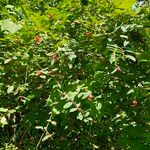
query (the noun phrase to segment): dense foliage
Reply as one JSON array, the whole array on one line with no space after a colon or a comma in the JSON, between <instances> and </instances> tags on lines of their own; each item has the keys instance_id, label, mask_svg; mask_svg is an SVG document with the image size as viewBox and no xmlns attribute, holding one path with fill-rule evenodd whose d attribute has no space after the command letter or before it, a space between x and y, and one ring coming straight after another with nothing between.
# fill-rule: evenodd
<instances>
[{"instance_id":1,"label":"dense foliage","mask_svg":"<svg viewBox=\"0 0 150 150\"><path fill-rule=\"evenodd\" d=\"M96 149L105 150L149 150L150 148L150 87L150 35L149 22L150 16L148 3L137 3L134 5L135 1L129 1L133 4L126 1L122 4L115 3L115 1L107 0L36 0L29 1L21 0L1 0L0 5L0 107L0 148L6 150L31 150L38 149L45 150L50 149L71 150L75 149L88 150ZM135 7L131 11L132 4Z\"/></svg>"}]
</instances>

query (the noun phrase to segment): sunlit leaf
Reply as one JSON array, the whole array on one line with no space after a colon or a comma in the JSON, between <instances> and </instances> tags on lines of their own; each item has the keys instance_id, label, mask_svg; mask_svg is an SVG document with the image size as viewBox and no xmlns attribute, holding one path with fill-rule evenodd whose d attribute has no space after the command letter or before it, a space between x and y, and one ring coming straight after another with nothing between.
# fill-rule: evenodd
<instances>
[{"instance_id":1,"label":"sunlit leaf","mask_svg":"<svg viewBox=\"0 0 150 150\"><path fill-rule=\"evenodd\" d=\"M9 110L6 108L0 108L0 112L7 112Z\"/></svg>"},{"instance_id":2,"label":"sunlit leaf","mask_svg":"<svg viewBox=\"0 0 150 150\"><path fill-rule=\"evenodd\" d=\"M14 88L14 86L9 86L7 90L8 95L9 94L13 92Z\"/></svg>"},{"instance_id":3,"label":"sunlit leaf","mask_svg":"<svg viewBox=\"0 0 150 150\"><path fill-rule=\"evenodd\" d=\"M5 116L3 116L0 121L3 126L7 124L7 118L6 120Z\"/></svg>"},{"instance_id":4,"label":"sunlit leaf","mask_svg":"<svg viewBox=\"0 0 150 150\"><path fill-rule=\"evenodd\" d=\"M130 55L125 55L126 58L128 58L133 61L136 61L135 57L134 57Z\"/></svg>"},{"instance_id":5,"label":"sunlit leaf","mask_svg":"<svg viewBox=\"0 0 150 150\"><path fill-rule=\"evenodd\" d=\"M70 109L70 112L74 112L78 110L78 108L74 108Z\"/></svg>"},{"instance_id":6,"label":"sunlit leaf","mask_svg":"<svg viewBox=\"0 0 150 150\"><path fill-rule=\"evenodd\" d=\"M62 107L65 109L66 109L72 106L72 102L68 102Z\"/></svg>"},{"instance_id":7,"label":"sunlit leaf","mask_svg":"<svg viewBox=\"0 0 150 150\"><path fill-rule=\"evenodd\" d=\"M15 33L16 32L22 28L22 25L21 24L17 24L15 23L10 19L6 19L2 21L0 21L1 30L5 30L11 33Z\"/></svg>"}]
</instances>

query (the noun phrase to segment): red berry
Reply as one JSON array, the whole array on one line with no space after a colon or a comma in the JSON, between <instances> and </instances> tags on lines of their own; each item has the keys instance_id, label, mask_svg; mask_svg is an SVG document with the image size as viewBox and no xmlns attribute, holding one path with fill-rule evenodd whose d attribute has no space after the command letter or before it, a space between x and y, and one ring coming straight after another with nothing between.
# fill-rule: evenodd
<instances>
[{"instance_id":1,"label":"red berry","mask_svg":"<svg viewBox=\"0 0 150 150\"><path fill-rule=\"evenodd\" d=\"M51 56L52 61L53 60L57 60L57 56L56 53L53 53Z\"/></svg>"},{"instance_id":2,"label":"red berry","mask_svg":"<svg viewBox=\"0 0 150 150\"><path fill-rule=\"evenodd\" d=\"M92 102L94 99L94 97L91 93L88 97L88 100Z\"/></svg>"},{"instance_id":3,"label":"red berry","mask_svg":"<svg viewBox=\"0 0 150 150\"><path fill-rule=\"evenodd\" d=\"M87 31L86 33L85 31L85 36L88 38L92 37L92 32Z\"/></svg>"},{"instance_id":4,"label":"red berry","mask_svg":"<svg viewBox=\"0 0 150 150\"><path fill-rule=\"evenodd\" d=\"M137 107L138 105L138 101L136 100L132 100L131 105L133 107Z\"/></svg>"},{"instance_id":5,"label":"red berry","mask_svg":"<svg viewBox=\"0 0 150 150\"><path fill-rule=\"evenodd\" d=\"M37 71L36 74L36 76L40 77L40 76L44 75L44 72L42 71Z\"/></svg>"},{"instance_id":6,"label":"red berry","mask_svg":"<svg viewBox=\"0 0 150 150\"><path fill-rule=\"evenodd\" d=\"M42 42L42 38L39 36L35 36L35 38L34 39L37 44L40 44Z\"/></svg>"},{"instance_id":7,"label":"red berry","mask_svg":"<svg viewBox=\"0 0 150 150\"><path fill-rule=\"evenodd\" d=\"M118 65L115 70L117 71L115 72L122 72L122 70Z\"/></svg>"},{"instance_id":8,"label":"red berry","mask_svg":"<svg viewBox=\"0 0 150 150\"><path fill-rule=\"evenodd\" d=\"M50 76L54 76L55 74L55 70L53 68L50 72Z\"/></svg>"}]
</instances>

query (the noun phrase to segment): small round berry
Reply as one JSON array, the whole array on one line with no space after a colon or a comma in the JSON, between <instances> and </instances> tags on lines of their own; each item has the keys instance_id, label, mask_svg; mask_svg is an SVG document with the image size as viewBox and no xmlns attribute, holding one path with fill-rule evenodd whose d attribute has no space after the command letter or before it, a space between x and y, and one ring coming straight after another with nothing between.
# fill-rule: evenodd
<instances>
[{"instance_id":1,"label":"small round berry","mask_svg":"<svg viewBox=\"0 0 150 150\"><path fill-rule=\"evenodd\" d=\"M94 97L91 93L88 97L88 100L92 102L94 99Z\"/></svg>"},{"instance_id":2,"label":"small round berry","mask_svg":"<svg viewBox=\"0 0 150 150\"><path fill-rule=\"evenodd\" d=\"M138 105L138 101L136 100L132 100L131 105L133 107L137 107Z\"/></svg>"},{"instance_id":3,"label":"small round berry","mask_svg":"<svg viewBox=\"0 0 150 150\"><path fill-rule=\"evenodd\" d=\"M87 31L86 33L85 31L85 36L88 38L92 37L93 33L92 35L92 32Z\"/></svg>"},{"instance_id":4,"label":"small round berry","mask_svg":"<svg viewBox=\"0 0 150 150\"><path fill-rule=\"evenodd\" d=\"M55 76L55 70L53 68L50 72L50 76Z\"/></svg>"},{"instance_id":5,"label":"small round berry","mask_svg":"<svg viewBox=\"0 0 150 150\"><path fill-rule=\"evenodd\" d=\"M34 41L35 39L36 44L40 44L42 42L42 38L39 36L35 36Z\"/></svg>"},{"instance_id":6,"label":"small round berry","mask_svg":"<svg viewBox=\"0 0 150 150\"><path fill-rule=\"evenodd\" d=\"M51 56L52 61L53 60L57 60L57 56L56 53L53 53Z\"/></svg>"},{"instance_id":7,"label":"small round berry","mask_svg":"<svg viewBox=\"0 0 150 150\"><path fill-rule=\"evenodd\" d=\"M122 68L121 70L120 66L118 66L115 68L116 72L122 72Z\"/></svg>"},{"instance_id":8,"label":"small round berry","mask_svg":"<svg viewBox=\"0 0 150 150\"><path fill-rule=\"evenodd\" d=\"M40 77L40 76L44 75L44 72L40 70L41 71L37 71L36 74L36 76Z\"/></svg>"}]
</instances>

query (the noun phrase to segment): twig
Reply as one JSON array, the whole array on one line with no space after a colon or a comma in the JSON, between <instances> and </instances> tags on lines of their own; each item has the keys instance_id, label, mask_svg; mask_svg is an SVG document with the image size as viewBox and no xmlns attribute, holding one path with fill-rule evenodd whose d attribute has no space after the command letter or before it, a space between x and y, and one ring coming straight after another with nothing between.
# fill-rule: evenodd
<instances>
[{"instance_id":1,"label":"twig","mask_svg":"<svg viewBox=\"0 0 150 150\"><path fill-rule=\"evenodd\" d=\"M41 136L36 147L36 150L38 150L39 147L43 138L43 137L45 134L48 128L49 124L49 122L48 122L45 128L45 130Z\"/></svg>"},{"instance_id":2,"label":"twig","mask_svg":"<svg viewBox=\"0 0 150 150\"><path fill-rule=\"evenodd\" d=\"M28 67L26 67L26 71L25 78L25 83L26 85L28 74Z\"/></svg>"}]
</instances>

